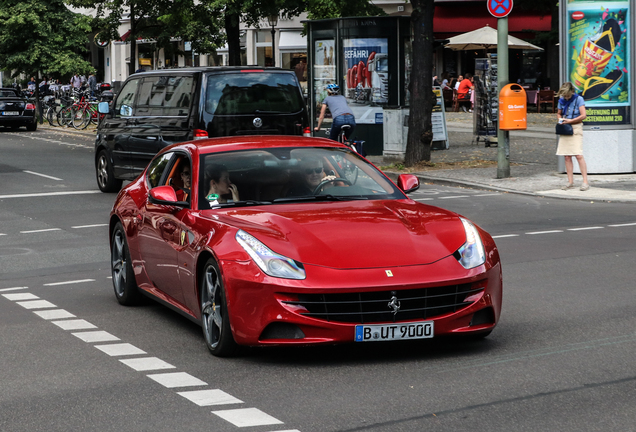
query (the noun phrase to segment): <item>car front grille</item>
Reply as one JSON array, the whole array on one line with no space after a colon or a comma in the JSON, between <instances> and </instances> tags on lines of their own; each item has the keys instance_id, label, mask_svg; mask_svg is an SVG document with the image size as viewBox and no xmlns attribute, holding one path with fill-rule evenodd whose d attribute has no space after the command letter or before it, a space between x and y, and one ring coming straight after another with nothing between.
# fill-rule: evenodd
<instances>
[{"instance_id":1,"label":"car front grille","mask_svg":"<svg viewBox=\"0 0 636 432\"><path fill-rule=\"evenodd\" d=\"M483 287L472 289L470 284L404 290L334 294L298 294L298 301L283 301L287 304L304 307L308 312L298 312L305 316L332 322L359 323L392 322L408 321L418 319L428 319L455 312L470 305L473 301L465 301L468 297L483 291Z\"/></svg>"}]
</instances>

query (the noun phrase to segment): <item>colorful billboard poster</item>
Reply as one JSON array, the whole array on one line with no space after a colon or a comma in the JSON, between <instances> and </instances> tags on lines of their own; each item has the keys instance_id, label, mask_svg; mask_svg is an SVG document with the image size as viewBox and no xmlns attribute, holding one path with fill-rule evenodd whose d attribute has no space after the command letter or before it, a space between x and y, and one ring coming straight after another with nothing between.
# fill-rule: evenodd
<instances>
[{"instance_id":1,"label":"colorful billboard poster","mask_svg":"<svg viewBox=\"0 0 636 432\"><path fill-rule=\"evenodd\" d=\"M350 102L361 105L379 105L388 103L388 87L389 79L388 56L388 40L383 38L361 38L359 39L344 39L343 44L344 49L343 76L345 83L345 90L343 94Z\"/></svg>"},{"instance_id":2,"label":"colorful billboard poster","mask_svg":"<svg viewBox=\"0 0 636 432\"><path fill-rule=\"evenodd\" d=\"M631 52L630 34L631 30L630 15L630 5L628 1L584 1L570 0L566 8L568 29L567 40L567 76L579 93L585 100L587 116L586 125L617 125L630 123L630 107L631 103L629 83Z\"/></svg>"},{"instance_id":3,"label":"colorful billboard poster","mask_svg":"<svg viewBox=\"0 0 636 432\"><path fill-rule=\"evenodd\" d=\"M316 102L316 119L321 109L322 101L327 97L326 87L328 84L337 83L336 78L336 69L334 53L335 48L335 44L333 39L315 41L314 45L314 99ZM327 112L326 117L330 118L330 113Z\"/></svg>"}]
</instances>

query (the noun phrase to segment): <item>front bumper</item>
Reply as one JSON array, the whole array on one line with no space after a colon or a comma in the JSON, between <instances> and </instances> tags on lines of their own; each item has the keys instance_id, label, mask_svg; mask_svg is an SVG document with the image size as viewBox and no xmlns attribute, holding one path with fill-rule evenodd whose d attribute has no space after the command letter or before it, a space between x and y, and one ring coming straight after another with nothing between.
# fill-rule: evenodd
<instances>
[{"instance_id":1,"label":"front bumper","mask_svg":"<svg viewBox=\"0 0 636 432\"><path fill-rule=\"evenodd\" d=\"M354 341L356 325L363 323L355 317L347 318L348 322L343 322L342 316L319 314L307 317L308 310L298 300L318 294L332 295L364 293L373 296L382 296L385 292L405 301L415 292L420 293L429 289L437 294L442 287L459 286L459 300L454 301L456 308L441 307L438 314L429 310L423 318L417 318L412 314L402 315L407 319L400 320L400 315L396 313L397 322L434 321L435 335L480 333L492 330L496 325L500 315L502 291L501 266L498 261L492 265L486 264L467 271L451 256L429 265L390 268L342 270L306 265L307 279L300 281L272 278L263 274L253 262L221 261L232 330L236 342L242 345L264 345L342 343ZM361 318L364 324L394 323L392 319L376 321L378 314L369 314L371 322ZM392 299L387 293L386 304ZM383 302L376 302L382 308Z\"/></svg>"}]
</instances>

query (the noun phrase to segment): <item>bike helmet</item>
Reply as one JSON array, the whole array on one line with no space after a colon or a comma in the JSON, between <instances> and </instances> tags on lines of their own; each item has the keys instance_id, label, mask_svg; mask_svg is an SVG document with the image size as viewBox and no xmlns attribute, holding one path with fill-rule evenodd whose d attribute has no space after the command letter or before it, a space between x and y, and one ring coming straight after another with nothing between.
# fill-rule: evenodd
<instances>
[{"instance_id":1,"label":"bike helmet","mask_svg":"<svg viewBox=\"0 0 636 432\"><path fill-rule=\"evenodd\" d=\"M339 86L336 84L328 84L326 87L327 91L331 93L337 93L339 90Z\"/></svg>"}]
</instances>

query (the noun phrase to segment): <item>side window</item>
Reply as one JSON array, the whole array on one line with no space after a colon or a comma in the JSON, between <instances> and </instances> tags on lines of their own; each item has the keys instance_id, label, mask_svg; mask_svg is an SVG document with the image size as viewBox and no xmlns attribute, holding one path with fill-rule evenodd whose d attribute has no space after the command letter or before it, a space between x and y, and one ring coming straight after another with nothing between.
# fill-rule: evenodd
<instances>
[{"instance_id":1,"label":"side window","mask_svg":"<svg viewBox=\"0 0 636 432\"><path fill-rule=\"evenodd\" d=\"M192 76L178 76L174 77L169 77L165 83L164 115L169 116L187 116L190 108L194 84L194 80Z\"/></svg>"},{"instance_id":2,"label":"side window","mask_svg":"<svg viewBox=\"0 0 636 432\"><path fill-rule=\"evenodd\" d=\"M162 175L166 167L174 154L175 153L170 152L164 154L159 157L155 158L149 165L147 172L147 182L150 189L151 189L159 185Z\"/></svg>"},{"instance_id":3,"label":"side window","mask_svg":"<svg viewBox=\"0 0 636 432\"><path fill-rule=\"evenodd\" d=\"M135 95L136 95L140 80L138 79L133 79L125 84L118 95L114 110L115 112L115 116L121 116L120 110L123 105L133 108L135 103Z\"/></svg>"}]
</instances>

